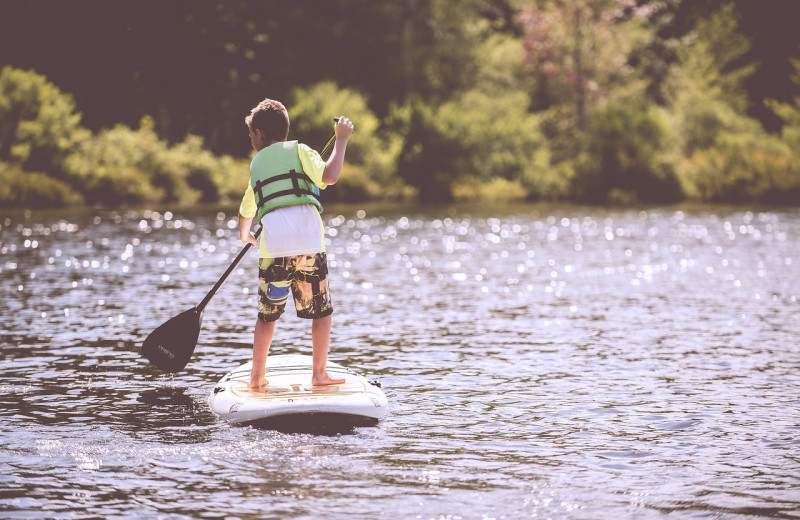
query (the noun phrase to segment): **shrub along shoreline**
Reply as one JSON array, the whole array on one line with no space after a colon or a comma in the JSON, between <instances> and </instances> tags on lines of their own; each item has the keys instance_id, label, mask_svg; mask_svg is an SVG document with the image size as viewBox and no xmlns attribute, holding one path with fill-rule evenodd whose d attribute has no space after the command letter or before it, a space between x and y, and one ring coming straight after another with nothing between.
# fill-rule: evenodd
<instances>
[{"instance_id":1,"label":"shrub along shoreline","mask_svg":"<svg viewBox=\"0 0 800 520\"><path fill-rule=\"evenodd\" d=\"M477 82L474 89L439 104L412 98L380 120L369 108L366 99L356 92L327 81L293 91L287 104L292 118L292 138L320 147L331 131L330 115L346 111L357 124L357 134L348 148L347 167L340 183L325 196L329 202L391 201L450 202L565 201L581 203L643 204L682 202L797 204L800 200L800 104L773 104L786 123L781 136L766 133L756 121L742 115L720 100L708 99L703 88L675 91L682 111L629 100L629 96L608 99L589 112L585 131L572 137L558 127L569 117L555 108L531 113L529 97L517 91ZM134 206L146 204L192 204L238 201L245 187L249 157L216 156L205 148L202 138L189 134L182 142L169 143L158 136L152 117L143 116L137 129L121 125L94 133L83 127L73 99L36 72L4 67L0 72L0 208L52 208L72 206ZM501 51L508 42L493 42Z\"/></svg>"}]
</instances>

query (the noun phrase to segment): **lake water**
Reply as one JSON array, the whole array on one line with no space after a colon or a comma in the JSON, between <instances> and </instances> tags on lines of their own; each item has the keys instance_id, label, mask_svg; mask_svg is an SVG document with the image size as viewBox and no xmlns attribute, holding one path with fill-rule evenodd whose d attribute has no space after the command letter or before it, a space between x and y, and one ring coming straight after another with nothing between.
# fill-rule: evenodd
<instances>
[{"instance_id":1,"label":"lake water","mask_svg":"<svg viewBox=\"0 0 800 520\"><path fill-rule=\"evenodd\" d=\"M334 316L331 359L380 380L391 404L391 414L377 426L334 435L292 434L225 424L210 411L206 398L224 373L249 359L255 312L256 254L250 253L207 308L197 351L185 371L172 376L160 373L139 357L140 342L161 322L199 303L239 250L235 209L9 214L0 216L0 360L0 518L485 519L800 518L800 209L669 207L631 210L539 205L492 208L330 207L326 209ZM310 353L309 326L289 309L280 323L271 353Z\"/></svg>"}]
</instances>

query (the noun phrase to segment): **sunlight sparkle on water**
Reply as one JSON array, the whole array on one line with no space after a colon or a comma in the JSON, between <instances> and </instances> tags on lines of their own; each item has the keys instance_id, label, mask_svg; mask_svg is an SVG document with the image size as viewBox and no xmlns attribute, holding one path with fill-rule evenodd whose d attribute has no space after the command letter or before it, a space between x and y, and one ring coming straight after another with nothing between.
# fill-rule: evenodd
<instances>
[{"instance_id":1,"label":"sunlight sparkle on water","mask_svg":"<svg viewBox=\"0 0 800 520\"><path fill-rule=\"evenodd\" d=\"M249 359L256 308L256 255L248 255L206 309L199 345L185 372L166 376L149 367L138 354L143 336L172 316L198 303L241 247L234 208L226 212L129 210L81 215L20 214L0 220L0 265L4 371L0 392L4 457L14 461L4 476L26 500L0 499L0 506L25 516L83 515L87 504L107 516L211 516L322 517L334 509L372 517L437 518L617 518L789 515L800 508L796 462L798 410L792 389L800 385L798 336L800 213L793 209L764 212L722 208L625 210L531 206L497 209L326 208L324 218L335 314L330 357L380 380L393 407L390 416L378 426L335 437L284 434L252 428L231 428L209 411L207 398L221 374ZM288 309L280 323L270 352L310 352L309 325ZM166 480L171 485L169 510L157 502ZM53 485L53 474L67 476Z\"/></svg>"}]
</instances>

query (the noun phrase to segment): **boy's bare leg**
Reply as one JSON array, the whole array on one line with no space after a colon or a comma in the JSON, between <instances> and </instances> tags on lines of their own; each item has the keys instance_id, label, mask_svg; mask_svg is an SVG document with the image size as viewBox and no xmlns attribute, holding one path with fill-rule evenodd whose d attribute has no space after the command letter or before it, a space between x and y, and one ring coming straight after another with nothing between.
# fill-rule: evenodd
<instances>
[{"instance_id":1,"label":"boy's bare leg","mask_svg":"<svg viewBox=\"0 0 800 520\"><path fill-rule=\"evenodd\" d=\"M276 322L266 322L257 317L254 335L253 356L253 362L251 372L250 388L259 388L269 384L265 377L265 366L269 350L276 326Z\"/></svg>"},{"instance_id":2,"label":"boy's bare leg","mask_svg":"<svg viewBox=\"0 0 800 520\"><path fill-rule=\"evenodd\" d=\"M329 376L326 369L329 344L332 320L332 316L330 315L323 318L312 319L312 347L313 364L312 385L317 386L332 385L344 383L346 379L334 379Z\"/></svg>"}]
</instances>

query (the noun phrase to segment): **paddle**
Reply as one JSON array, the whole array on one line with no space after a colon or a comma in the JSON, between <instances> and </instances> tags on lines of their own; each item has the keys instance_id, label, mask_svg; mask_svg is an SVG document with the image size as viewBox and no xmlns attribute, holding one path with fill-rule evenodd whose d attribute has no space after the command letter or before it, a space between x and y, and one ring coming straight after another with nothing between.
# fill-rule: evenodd
<instances>
[{"instance_id":1,"label":"paddle","mask_svg":"<svg viewBox=\"0 0 800 520\"><path fill-rule=\"evenodd\" d=\"M194 352L199 336L204 309L248 251L252 245L248 243L242 249L234 260L221 277L198 305L173 317L155 329L145 340L142 345L142 355L158 368L167 372L173 373L181 371L186 365ZM329 151L335 138L335 133L323 150L322 155ZM261 227L254 232L256 239L261 234ZM338 118L334 118L334 122L338 122Z\"/></svg>"},{"instance_id":2,"label":"paddle","mask_svg":"<svg viewBox=\"0 0 800 520\"><path fill-rule=\"evenodd\" d=\"M192 355L196 346L202 322L204 309L248 251L253 246L248 243L242 249L231 264L212 288L198 305L175 316L158 327L146 338L142 345L142 355L159 368L167 372L175 373L181 370L185 367ZM254 233L257 239L261 232L260 227Z\"/></svg>"}]
</instances>

